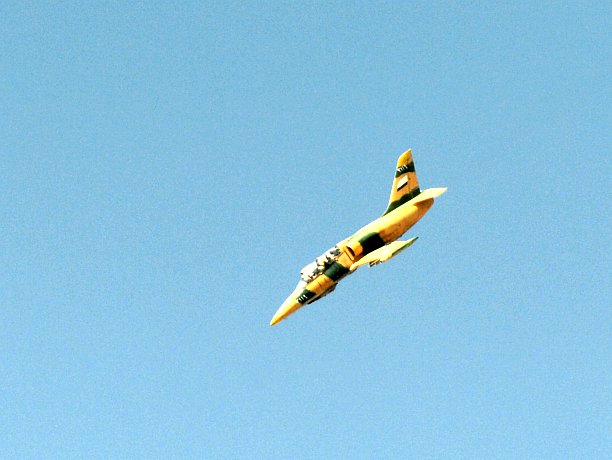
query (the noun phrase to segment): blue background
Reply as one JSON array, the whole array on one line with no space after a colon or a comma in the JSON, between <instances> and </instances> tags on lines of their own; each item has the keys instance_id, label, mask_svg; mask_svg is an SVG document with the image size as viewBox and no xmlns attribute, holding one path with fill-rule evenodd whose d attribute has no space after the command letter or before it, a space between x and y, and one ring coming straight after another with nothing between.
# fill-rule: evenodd
<instances>
[{"instance_id":1,"label":"blue background","mask_svg":"<svg viewBox=\"0 0 612 460\"><path fill-rule=\"evenodd\" d=\"M610 231L612 10L608 2L513 4L422 2L336 2L208 3L98 2L88 3L4 2L0 8L2 47L0 62L0 452L1 458L610 458L612 454L612 343ZM359 270L332 294L271 329L268 321L297 282L299 269L323 251L379 215L386 207L397 156L411 146L422 187L446 186L450 189L406 236L421 236L417 243L388 264Z\"/></svg>"}]
</instances>

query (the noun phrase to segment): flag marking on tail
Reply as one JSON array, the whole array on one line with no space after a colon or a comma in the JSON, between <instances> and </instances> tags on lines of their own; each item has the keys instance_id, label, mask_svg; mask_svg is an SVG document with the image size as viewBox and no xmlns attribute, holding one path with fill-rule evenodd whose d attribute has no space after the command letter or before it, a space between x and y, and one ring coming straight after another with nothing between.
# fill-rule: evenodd
<instances>
[{"instance_id":1,"label":"flag marking on tail","mask_svg":"<svg viewBox=\"0 0 612 460\"><path fill-rule=\"evenodd\" d=\"M398 159L395 171L393 186L391 192L387 209L383 215L388 213L415 197L420 193L419 185L412 156L411 150L409 149L401 155Z\"/></svg>"}]
</instances>

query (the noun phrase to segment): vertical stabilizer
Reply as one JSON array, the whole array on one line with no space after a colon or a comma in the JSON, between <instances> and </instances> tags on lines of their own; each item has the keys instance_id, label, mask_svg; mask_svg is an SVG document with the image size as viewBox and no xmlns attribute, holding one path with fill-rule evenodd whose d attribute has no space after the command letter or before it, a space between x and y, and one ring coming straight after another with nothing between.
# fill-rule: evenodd
<instances>
[{"instance_id":1,"label":"vertical stabilizer","mask_svg":"<svg viewBox=\"0 0 612 460\"><path fill-rule=\"evenodd\" d=\"M411 149L409 149L398 158L396 169L388 207L383 215L388 213L417 196L420 192L419 184L415 170Z\"/></svg>"}]
</instances>

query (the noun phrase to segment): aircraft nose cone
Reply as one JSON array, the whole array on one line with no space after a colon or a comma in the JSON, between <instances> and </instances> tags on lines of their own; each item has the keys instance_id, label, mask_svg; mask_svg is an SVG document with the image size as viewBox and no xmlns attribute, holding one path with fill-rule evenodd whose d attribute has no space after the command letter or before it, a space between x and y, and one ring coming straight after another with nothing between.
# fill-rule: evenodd
<instances>
[{"instance_id":1,"label":"aircraft nose cone","mask_svg":"<svg viewBox=\"0 0 612 460\"><path fill-rule=\"evenodd\" d=\"M273 326L282 320L282 319L280 316L276 315L275 314L270 323L270 326Z\"/></svg>"},{"instance_id":2,"label":"aircraft nose cone","mask_svg":"<svg viewBox=\"0 0 612 460\"><path fill-rule=\"evenodd\" d=\"M275 314L270 322L270 326L274 325L281 321L302 306L299 302L291 297L289 297L281 306Z\"/></svg>"}]
</instances>

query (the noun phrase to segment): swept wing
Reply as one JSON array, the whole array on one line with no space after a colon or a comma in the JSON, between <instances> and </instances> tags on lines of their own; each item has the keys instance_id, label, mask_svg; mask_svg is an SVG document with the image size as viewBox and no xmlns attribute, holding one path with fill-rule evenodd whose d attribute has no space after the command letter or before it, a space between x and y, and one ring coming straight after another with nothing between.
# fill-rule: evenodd
<instances>
[{"instance_id":1,"label":"swept wing","mask_svg":"<svg viewBox=\"0 0 612 460\"><path fill-rule=\"evenodd\" d=\"M419 237L414 237L406 241L395 241L384 246L368 254L350 267L351 272L355 270L359 267L366 264L373 266L387 261L407 248L415 242Z\"/></svg>"}]
</instances>

